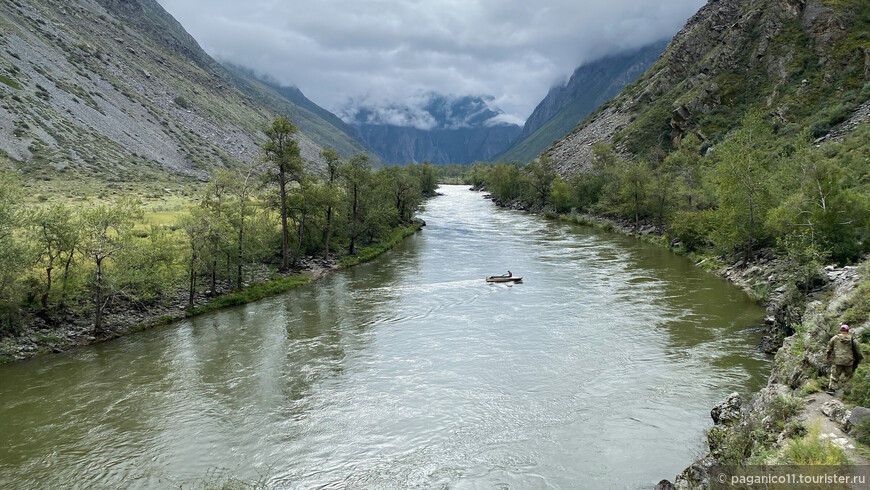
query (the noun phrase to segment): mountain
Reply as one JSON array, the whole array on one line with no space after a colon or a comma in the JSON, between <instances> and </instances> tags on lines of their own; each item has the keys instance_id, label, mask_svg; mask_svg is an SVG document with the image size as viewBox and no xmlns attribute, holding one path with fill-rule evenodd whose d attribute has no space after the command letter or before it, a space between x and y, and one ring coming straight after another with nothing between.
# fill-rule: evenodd
<instances>
[{"instance_id":1,"label":"mountain","mask_svg":"<svg viewBox=\"0 0 870 490\"><path fill-rule=\"evenodd\" d=\"M695 133L709 147L725 139L738 125L748 110L761 110L780 135L795 134L805 128L821 138L832 128L849 119L870 97L870 45L866 37L870 29L870 11L865 0L718 0L711 0L696 13L673 39L657 62L641 77L587 118L570 133L547 150L564 176L589 169L594 143L610 143L627 156L646 156L654 147L669 151L678 146L684 134Z\"/></svg>"},{"instance_id":2,"label":"mountain","mask_svg":"<svg viewBox=\"0 0 870 490\"><path fill-rule=\"evenodd\" d=\"M82 0L70 3L45 0L10 0L0 3L0 151L12 158L23 173L49 178L62 171L66 178L89 177L100 179L140 180L159 175L178 174L204 178L211 169L254 158L264 138L261 129L280 112L289 113L303 134L299 138L305 159L317 160L322 145L336 146L346 155L366 150L335 117L329 118L299 93L267 91L236 72L229 72L201 49L195 40L154 0ZM260 89L269 95L248 95Z\"/></svg>"},{"instance_id":3,"label":"mountain","mask_svg":"<svg viewBox=\"0 0 870 490\"><path fill-rule=\"evenodd\" d=\"M388 164L405 164L427 160L432 163L441 164L457 163L468 164L478 161L486 161L507 148L521 131L520 126L505 121L504 113L493 105L493 97L478 97L472 96L452 97L431 93L420 95L414 104L378 106L359 105L344 111L344 119L357 129L365 142Z\"/></svg>"},{"instance_id":4,"label":"mountain","mask_svg":"<svg viewBox=\"0 0 870 490\"><path fill-rule=\"evenodd\" d=\"M332 113L311 101L296 87L284 85L266 75L259 75L247 68L224 61L222 64L232 77L235 86L242 92L257 101L283 114L287 114L305 135L313 139L320 146L333 148L341 154L347 157L357 153L369 152L373 156L373 151L367 147L365 142L354 127L346 123Z\"/></svg>"},{"instance_id":5,"label":"mountain","mask_svg":"<svg viewBox=\"0 0 870 490\"><path fill-rule=\"evenodd\" d=\"M581 121L603 103L616 95L627 85L633 82L655 62L667 45L668 40L662 40L632 51L606 57L578 67L565 85L553 87L528 118L515 144L506 152L495 158L500 161L531 161L544 151L557 140L567 134Z\"/></svg>"}]
</instances>

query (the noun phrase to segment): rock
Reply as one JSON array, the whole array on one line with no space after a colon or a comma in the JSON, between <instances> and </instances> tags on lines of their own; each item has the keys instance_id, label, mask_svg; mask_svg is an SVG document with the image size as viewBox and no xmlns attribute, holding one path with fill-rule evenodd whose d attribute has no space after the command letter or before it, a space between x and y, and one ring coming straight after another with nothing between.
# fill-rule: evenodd
<instances>
[{"instance_id":1,"label":"rock","mask_svg":"<svg viewBox=\"0 0 870 490\"><path fill-rule=\"evenodd\" d=\"M832 399L822 405L821 410L823 414L833 421L841 425L845 425L851 414L846 409L842 402L836 399Z\"/></svg>"},{"instance_id":2,"label":"rock","mask_svg":"<svg viewBox=\"0 0 870 490\"><path fill-rule=\"evenodd\" d=\"M654 490L675 490L674 486L669 480L663 479L654 487Z\"/></svg>"},{"instance_id":3,"label":"rock","mask_svg":"<svg viewBox=\"0 0 870 490\"><path fill-rule=\"evenodd\" d=\"M739 394L735 392L729 395L726 400L719 403L711 410L711 414L714 424L727 424L739 420L740 416L740 409L742 405L742 400Z\"/></svg>"},{"instance_id":4,"label":"rock","mask_svg":"<svg viewBox=\"0 0 870 490\"><path fill-rule=\"evenodd\" d=\"M852 409L846 421L845 427L847 431L849 431L861 422L870 418L870 408L859 406Z\"/></svg>"}]
</instances>

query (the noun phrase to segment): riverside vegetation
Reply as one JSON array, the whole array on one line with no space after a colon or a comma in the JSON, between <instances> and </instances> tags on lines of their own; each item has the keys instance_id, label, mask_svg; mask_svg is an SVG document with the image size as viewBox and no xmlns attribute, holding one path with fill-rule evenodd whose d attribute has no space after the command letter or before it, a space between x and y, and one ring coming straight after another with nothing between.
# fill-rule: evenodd
<instances>
[{"instance_id":1,"label":"riverside vegetation","mask_svg":"<svg viewBox=\"0 0 870 490\"><path fill-rule=\"evenodd\" d=\"M805 396L826 387L828 367L824 360L824 346L841 323L849 323L864 352L869 349L870 277L866 261L870 212L870 124L862 123L840 141L815 142L810 128L797 132L777 130L759 111L749 111L728 138L708 150L696 136L689 134L675 151L651 149L644 158L625 159L606 144L595 145L591 171L563 178L546 155L526 165L477 163L467 170L466 183L486 189L499 204L538 212L583 224L616 228L639 234L690 257L712 270L743 271L740 283L773 312L772 351L785 340L775 359L772 381L753 404L733 409L738 415L713 427L707 437L710 451L705 463L746 464L782 463L801 464L840 464L848 459L842 449L820 438L818 426L800 419ZM848 407L870 407L870 370L862 364L840 394ZM841 418L859 442L859 453L870 454L870 421L849 425ZM695 465L677 479L686 487L703 486L703 465ZM870 96L870 84L865 84L861 97Z\"/></svg>"},{"instance_id":2,"label":"riverside vegetation","mask_svg":"<svg viewBox=\"0 0 870 490\"><path fill-rule=\"evenodd\" d=\"M23 338L30 340L23 356L77 342L62 335L62 325L81 325L86 341L115 336L136 325L105 321L108 314L186 309L189 314L254 300L305 283L308 277L298 274L304 260L319 262L319 267L346 266L370 259L420 228L413 215L424 196L434 195L437 184L434 169L426 164L383 168L373 172L366 155L360 153L344 161L334 149L323 150L324 169L306 168L295 138L297 128L284 116L269 125L262 157L232 169L219 170L179 212L160 217L159 224L145 224L144 203L131 197L80 206L60 201L27 203L22 180L16 172L0 170L0 361L22 357L15 349Z\"/></svg>"}]
</instances>

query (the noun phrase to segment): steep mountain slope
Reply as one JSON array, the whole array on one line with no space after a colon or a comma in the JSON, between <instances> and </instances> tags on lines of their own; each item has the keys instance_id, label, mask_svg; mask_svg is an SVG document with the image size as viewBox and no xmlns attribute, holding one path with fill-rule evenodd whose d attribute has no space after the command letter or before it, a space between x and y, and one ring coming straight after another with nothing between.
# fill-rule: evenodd
<instances>
[{"instance_id":1,"label":"steep mountain slope","mask_svg":"<svg viewBox=\"0 0 870 490\"><path fill-rule=\"evenodd\" d=\"M153 0L83 0L76 2L52 2L47 0L9 1L0 3L0 149L17 162L23 173L49 178L61 171L66 177L87 176L103 179L137 180L168 172L202 177L212 168L252 158L258 151L263 136L260 128L276 115L276 110L241 93L233 84L234 78L199 47L177 22ZM302 155L311 160L318 158L320 146L306 136L301 136ZM362 147L336 128L336 138L346 141L348 146Z\"/></svg>"},{"instance_id":2,"label":"steep mountain slope","mask_svg":"<svg viewBox=\"0 0 870 490\"><path fill-rule=\"evenodd\" d=\"M438 164L458 163L463 164L488 160L508 147L522 130L518 125L502 122L502 112L492 104L492 99L472 96L452 97L435 94L425 94L419 107L400 106L378 107L357 107L349 110L345 117L360 133L362 137L386 163L395 164L419 163L425 160Z\"/></svg>"},{"instance_id":3,"label":"steep mountain slope","mask_svg":"<svg viewBox=\"0 0 870 490\"><path fill-rule=\"evenodd\" d=\"M565 135L600 105L617 94L627 85L633 82L653 64L665 48L669 41L663 40L633 51L607 57L578 67L565 85L551 88L548 94L537 106L526 122L516 142L508 151L495 158L501 161L530 161L548 148L556 140Z\"/></svg>"},{"instance_id":4,"label":"steep mountain slope","mask_svg":"<svg viewBox=\"0 0 870 490\"><path fill-rule=\"evenodd\" d=\"M302 132L322 146L336 149L341 155L348 156L362 152L368 152L376 159L371 149L367 148L356 129L325 109L317 105L305 96L297 87L283 86L278 82L267 77L259 76L247 68L229 63L223 63L224 68L231 74L235 86L241 91L255 100L281 113L289 115L290 119L299 126Z\"/></svg>"},{"instance_id":5,"label":"steep mountain slope","mask_svg":"<svg viewBox=\"0 0 870 490\"><path fill-rule=\"evenodd\" d=\"M589 169L593 143L609 142L628 155L645 156L653 146L669 150L676 146L687 132L697 133L708 147L724 139L749 109L761 109L771 118L780 133L793 133L809 127L816 136L822 136L833 126L849 117L850 112L870 96L870 39L870 11L865 0L712 0L697 12L671 42L660 59L638 80L584 121L568 135L549 149L548 154L554 158L561 173L568 174Z\"/></svg>"}]
</instances>

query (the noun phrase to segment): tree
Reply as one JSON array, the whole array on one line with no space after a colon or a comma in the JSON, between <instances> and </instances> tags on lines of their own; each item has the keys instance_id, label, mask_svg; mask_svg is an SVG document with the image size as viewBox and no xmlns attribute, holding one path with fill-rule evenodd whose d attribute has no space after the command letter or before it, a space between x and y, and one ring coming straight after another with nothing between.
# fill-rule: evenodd
<instances>
[{"instance_id":1,"label":"tree","mask_svg":"<svg viewBox=\"0 0 870 490\"><path fill-rule=\"evenodd\" d=\"M348 218L349 254L354 256L357 240L368 231L365 218L364 196L371 181L371 170L368 158L365 154L357 154L350 158L343 168L342 176L345 183L347 194Z\"/></svg>"},{"instance_id":2,"label":"tree","mask_svg":"<svg viewBox=\"0 0 870 490\"><path fill-rule=\"evenodd\" d=\"M211 284L210 291L212 295L217 294L217 268L219 256L224 255L227 259L228 268L231 257L227 239L230 225L224 213L225 202L228 198L235 176L231 171L218 171L205 189L201 205L211 211L207 214L211 219L209 242L211 250L210 280Z\"/></svg>"},{"instance_id":3,"label":"tree","mask_svg":"<svg viewBox=\"0 0 870 490\"><path fill-rule=\"evenodd\" d=\"M236 255L235 259L237 268L236 281L236 290L242 290L242 272L246 249L246 233L249 219L255 210L252 205L252 198L256 188L256 181L255 176L256 170L255 165L249 164L238 167L233 178L219 176L227 170L218 170L218 179L225 179L229 181L228 191L233 197L235 201L230 211L228 221L234 232L233 234L236 238Z\"/></svg>"},{"instance_id":4,"label":"tree","mask_svg":"<svg viewBox=\"0 0 870 490\"><path fill-rule=\"evenodd\" d=\"M282 253L281 270L286 271L289 267L289 229L287 211L287 187L288 183L299 178L302 170L302 163L300 149L297 142L291 137L299 130L295 125L290 122L288 116L281 116L273 121L270 127L266 128L264 131L268 139L264 147L266 158L275 172L275 179L279 189L280 210L282 229Z\"/></svg>"},{"instance_id":5,"label":"tree","mask_svg":"<svg viewBox=\"0 0 870 490\"><path fill-rule=\"evenodd\" d=\"M761 236L761 220L769 209L771 200L771 162L768 150L772 137L772 132L757 112L749 112L743 120L742 126L732 138L718 146L715 153L716 162L713 175L716 181L720 223L716 231L717 242L725 248L743 246L746 260L751 260L754 248Z\"/></svg>"},{"instance_id":6,"label":"tree","mask_svg":"<svg viewBox=\"0 0 870 490\"><path fill-rule=\"evenodd\" d=\"M202 267L209 262L207 253L211 232L211 217L208 209L201 207L193 207L180 219L179 224L188 239L188 254L186 259L188 282L188 309L193 309L196 290L197 276Z\"/></svg>"},{"instance_id":7,"label":"tree","mask_svg":"<svg viewBox=\"0 0 870 490\"><path fill-rule=\"evenodd\" d=\"M633 214L636 229L639 228L639 221L640 217L645 211L644 206L648 196L649 188L649 183L651 179L648 162L644 160L634 160L630 161L624 161L622 168L619 174L619 196L624 214Z\"/></svg>"},{"instance_id":8,"label":"tree","mask_svg":"<svg viewBox=\"0 0 870 490\"><path fill-rule=\"evenodd\" d=\"M554 179L557 175L553 160L549 157L544 155L527 164L524 170L533 192L533 203L544 207L548 204Z\"/></svg>"},{"instance_id":9,"label":"tree","mask_svg":"<svg viewBox=\"0 0 870 490\"><path fill-rule=\"evenodd\" d=\"M339 196L337 184L342 165L341 158L337 151L331 148L327 148L322 151L321 156L326 162L327 179L326 182L326 219L323 232L324 254L324 260L329 260L330 242L333 232L333 221L334 209L338 202Z\"/></svg>"},{"instance_id":10,"label":"tree","mask_svg":"<svg viewBox=\"0 0 870 490\"><path fill-rule=\"evenodd\" d=\"M20 297L20 288L16 287L19 280L27 267L28 256L26 243L21 239L19 231L26 216L22 204L22 187L20 179L17 175L0 171L0 322L7 330L11 329L18 306L18 301Z\"/></svg>"},{"instance_id":11,"label":"tree","mask_svg":"<svg viewBox=\"0 0 870 490\"><path fill-rule=\"evenodd\" d=\"M400 223L409 222L413 216L415 208L420 204L423 195L420 185L420 179L413 176L412 171L406 168L401 168L396 166L382 168L378 173L378 179L385 188L385 193L394 202L397 218Z\"/></svg>"},{"instance_id":12,"label":"tree","mask_svg":"<svg viewBox=\"0 0 870 490\"><path fill-rule=\"evenodd\" d=\"M52 276L56 261L66 254L68 258L64 276L64 287L68 273L69 260L74 252L79 236L79 231L72 211L62 203L58 203L46 208L37 210L32 216L31 225L31 240L36 246L36 253L38 262L44 268L46 281L44 290L40 301L43 309L47 309L53 283Z\"/></svg>"},{"instance_id":13,"label":"tree","mask_svg":"<svg viewBox=\"0 0 870 490\"><path fill-rule=\"evenodd\" d=\"M110 205L101 204L83 211L81 216L82 238L79 245L81 254L92 260L95 266L95 274L93 282L93 300L95 308L94 335L103 334L103 318L104 308L113 295L107 284L105 276L105 263L126 246L136 220L141 218L143 214L139 203L131 200L124 200L116 204Z\"/></svg>"}]
</instances>

